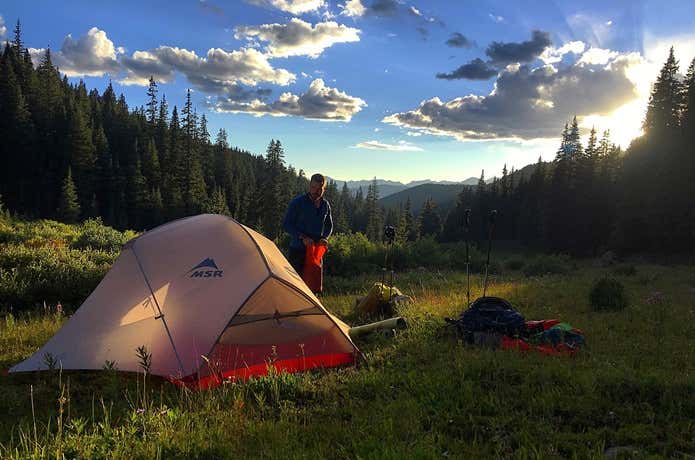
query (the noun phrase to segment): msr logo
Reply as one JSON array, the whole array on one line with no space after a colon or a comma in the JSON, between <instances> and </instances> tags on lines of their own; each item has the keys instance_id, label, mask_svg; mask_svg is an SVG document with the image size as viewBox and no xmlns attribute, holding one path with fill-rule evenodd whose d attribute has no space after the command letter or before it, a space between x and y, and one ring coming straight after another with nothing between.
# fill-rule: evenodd
<instances>
[{"instance_id":1,"label":"msr logo","mask_svg":"<svg viewBox=\"0 0 695 460\"><path fill-rule=\"evenodd\" d=\"M223 270L220 270L212 258L207 258L201 262L190 270L190 278L219 278L223 277Z\"/></svg>"}]
</instances>

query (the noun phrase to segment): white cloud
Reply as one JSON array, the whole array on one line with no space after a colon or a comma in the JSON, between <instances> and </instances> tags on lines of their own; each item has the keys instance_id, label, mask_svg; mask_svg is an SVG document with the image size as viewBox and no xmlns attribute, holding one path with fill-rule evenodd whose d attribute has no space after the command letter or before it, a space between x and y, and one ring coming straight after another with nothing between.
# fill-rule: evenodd
<instances>
[{"instance_id":1,"label":"white cloud","mask_svg":"<svg viewBox=\"0 0 695 460\"><path fill-rule=\"evenodd\" d=\"M269 55L275 57L301 56L305 55L314 58L318 58L325 49L337 43L358 42L360 30L336 23L332 21L317 23L314 27L309 23L294 17L288 24L266 24L258 26L240 26L235 29L235 38L267 42L266 50Z\"/></svg>"},{"instance_id":2,"label":"white cloud","mask_svg":"<svg viewBox=\"0 0 695 460\"><path fill-rule=\"evenodd\" d=\"M491 20L497 23L502 23L506 20L505 19L503 16L491 14L490 12L489 16Z\"/></svg>"},{"instance_id":3,"label":"white cloud","mask_svg":"<svg viewBox=\"0 0 695 460\"><path fill-rule=\"evenodd\" d=\"M404 141L400 141L396 144L391 144L385 143L375 140L371 140L369 141L361 142L352 147L357 148L375 150L398 151L423 151L423 149L417 146L408 143Z\"/></svg>"},{"instance_id":4,"label":"white cloud","mask_svg":"<svg viewBox=\"0 0 695 460\"><path fill-rule=\"evenodd\" d=\"M318 10L325 5L324 0L247 0L249 3L261 6L271 7L296 15Z\"/></svg>"},{"instance_id":5,"label":"white cloud","mask_svg":"<svg viewBox=\"0 0 695 460\"><path fill-rule=\"evenodd\" d=\"M76 40L70 35L65 37L60 51L52 53L52 62L64 73L69 77L92 76L102 76L106 74L116 75L120 70L120 65L117 58L122 47L116 48L105 32L94 27L89 30L85 36L80 37ZM45 49L30 48L30 53L35 61L44 55Z\"/></svg>"},{"instance_id":6,"label":"white cloud","mask_svg":"<svg viewBox=\"0 0 695 460\"><path fill-rule=\"evenodd\" d=\"M581 58L578 63L582 65L605 65L611 61L615 59L615 57L619 55L618 51L613 51L608 49L596 48L592 47L582 54Z\"/></svg>"},{"instance_id":7,"label":"white cloud","mask_svg":"<svg viewBox=\"0 0 695 460\"><path fill-rule=\"evenodd\" d=\"M349 0L344 4L339 6L342 10L340 14L351 17L361 17L366 13L366 9L360 0Z\"/></svg>"},{"instance_id":8,"label":"white cloud","mask_svg":"<svg viewBox=\"0 0 695 460\"><path fill-rule=\"evenodd\" d=\"M545 64L552 64L561 62L564 56L569 53L576 54L581 54L585 51L586 47L585 43L581 41L572 41L559 48L551 47L546 48L539 57Z\"/></svg>"},{"instance_id":9,"label":"white cloud","mask_svg":"<svg viewBox=\"0 0 695 460\"><path fill-rule=\"evenodd\" d=\"M324 80L319 78L312 82L307 92L298 96L288 92L281 94L277 100L271 103L267 103L257 99L249 102L241 102L227 98L220 98L212 107L213 111L235 113L247 113L257 116L269 115L274 116L296 116L314 120L329 121L348 121L366 105L365 101L359 98L351 96L337 89L325 86Z\"/></svg>"},{"instance_id":10,"label":"white cloud","mask_svg":"<svg viewBox=\"0 0 695 460\"><path fill-rule=\"evenodd\" d=\"M663 37L657 37L648 32L644 34L644 40L643 45L646 59L656 66L658 71L667 59L670 48L673 46L676 58L680 61L681 73L685 74L687 68L695 56L695 34L685 34Z\"/></svg>"},{"instance_id":11,"label":"white cloud","mask_svg":"<svg viewBox=\"0 0 695 460\"><path fill-rule=\"evenodd\" d=\"M422 136L422 134L421 132L413 131L407 131L406 134L408 136L414 137L418 137Z\"/></svg>"},{"instance_id":12,"label":"white cloud","mask_svg":"<svg viewBox=\"0 0 695 460\"><path fill-rule=\"evenodd\" d=\"M414 6L410 6L410 9L411 13L417 16L422 16L421 12Z\"/></svg>"},{"instance_id":13,"label":"white cloud","mask_svg":"<svg viewBox=\"0 0 695 460\"><path fill-rule=\"evenodd\" d=\"M227 51L217 48L210 48L205 57L199 57L194 51L168 46L161 46L149 51L137 51L130 57L121 57L121 62L127 70L126 76L118 81L124 84L146 85L150 75L154 75L156 80L166 82L171 81L176 71L183 73L196 88L209 93L222 93L235 84L256 85L261 81L281 85L287 85L295 81L296 76L287 70L273 68L265 54L253 49L246 49Z\"/></svg>"},{"instance_id":14,"label":"white cloud","mask_svg":"<svg viewBox=\"0 0 695 460\"><path fill-rule=\"evenodd\" d=\"M436 97L423 101L416 109L387 116L381 121L386 123L431 134L454 137L459 140L533 139L557 137L562 123L576 114L580 118L591 115L611 116L617 109L639 98L638 85L630 78L631 70L642 62L638 54L612 54L609 61L602 66L576 62L558 68L548 65L534 68L528 65L508 67L500 73L491 92L487 96L471 95L456 98L445 102Z\"/></svg>"},{"instance_id":15,"label":"white cloud","mask_svg":"<svg viewBox=\"0 0 695 460\"><path fill-rule=\"evenodd\" d=\"M4 19L1 14L0 17L0 38L2 38L6 35L7 31L7 29L4 22Z\"/></svg>"}]
</instances>

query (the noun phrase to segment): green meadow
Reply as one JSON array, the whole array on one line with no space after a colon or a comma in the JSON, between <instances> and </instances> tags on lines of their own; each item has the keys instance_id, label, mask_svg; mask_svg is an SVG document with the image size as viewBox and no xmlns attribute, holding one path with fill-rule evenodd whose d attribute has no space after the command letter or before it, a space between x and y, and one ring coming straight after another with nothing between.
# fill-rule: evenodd
<instances>
[{"instance_id":1,"label":"green meadow","mask_svg":"<svg viewBox=\"0 0 695 460\"><path fill-rule=\"evenodd\" d=\"M465 346L443 320L457 315L466 307L466 271L429 266L396 272L396 286L415 301L397 312L408 320L409 329L373 333L356 341L365 357L357 366L298 374L278 374L204 391L188 391L146 374L125 374L110 370L89 373L52 371L19 375L0 374L0 458L381 458L690 458L695 455L695 273L693 265L660 265L632 259L600 268L594 261L511 254L495 255L496 267L487 293L509 299L527 319L561 319L584 331L587 344L576 357L550 357L513 351L496 351ZM46 342L107 270L123 240L131 237L93 223L71 226L49 222L22 223L5 219L0 226L0 368L4 370L25 358ZM366 321L353 313L354 301L382 276L376 270L348 277L328 276L322 301L326 307L353 326ZM629 305L622 311L594 311L588 297L596 280L608 276L623 284ZM477 270L471 280L472 298L482 295L482 280ZM55 307L60 299L63 311Z\"/></svg>"}]
</instances>

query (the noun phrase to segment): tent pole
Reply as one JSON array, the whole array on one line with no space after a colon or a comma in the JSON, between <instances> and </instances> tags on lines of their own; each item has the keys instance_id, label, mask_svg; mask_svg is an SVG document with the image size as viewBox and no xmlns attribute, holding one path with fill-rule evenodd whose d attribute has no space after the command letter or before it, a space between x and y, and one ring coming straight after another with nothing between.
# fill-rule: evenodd
<instances>
[{"instance_id":1,"label":"tent pole","mask_svg":"<svg viewBox=\"0 0 695 460\"><path fill-rule=\"evenodd\" d=\"M138 264L139 268L141 272L154 301L157 308L158 314L154 319L161 319L173 349L179 365L181 373L181 379L185 376L184 368L171 334L167 324L163 313L160 307L157 299L142 266L141 262L133 244L131 248Z\"/></svg>"}]
</instances>

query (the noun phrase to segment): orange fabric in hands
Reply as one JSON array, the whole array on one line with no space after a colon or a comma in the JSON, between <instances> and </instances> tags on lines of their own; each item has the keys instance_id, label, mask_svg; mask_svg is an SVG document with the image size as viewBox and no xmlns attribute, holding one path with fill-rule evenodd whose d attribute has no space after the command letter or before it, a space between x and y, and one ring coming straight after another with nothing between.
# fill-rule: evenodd
<instances>
[{"instance_id":1,"label":"orange fabric in hands","mask_svg":"<svg viewBox=\"0 0 695 460\"><path fill-rule=\"evenodd\" d=\"M304 267L303 268L302 278L313 293L322 292L322 259L327 250L327 246L324 244L315 244L306 247Z\"/></svg>"}]
</instances>

